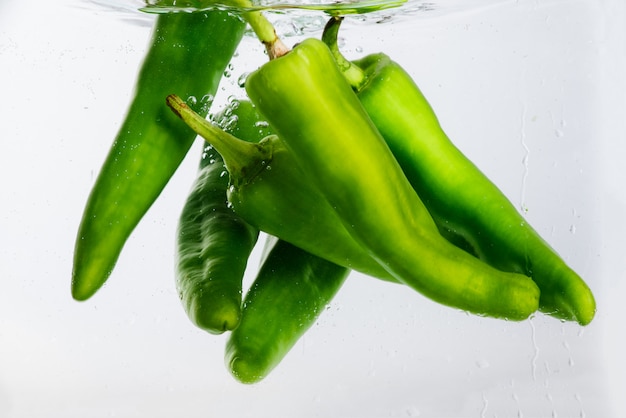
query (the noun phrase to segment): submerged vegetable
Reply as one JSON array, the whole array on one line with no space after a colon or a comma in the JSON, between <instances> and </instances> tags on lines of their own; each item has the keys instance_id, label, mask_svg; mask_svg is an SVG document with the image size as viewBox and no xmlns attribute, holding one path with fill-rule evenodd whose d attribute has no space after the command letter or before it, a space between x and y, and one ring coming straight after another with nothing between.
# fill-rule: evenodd
<instances>
[{"instance_id":1,"label":"submerged vegetable","mask_svg":"<svg viewBox=\"0 0 626 418\"><path fill-rule=\"evenodd\" d=\"M136 85L136 90L125 119L97 178L87 202L77 235L72 276L72 296L78 300L88 299L105 283L112 271L128 237L166 185L188 151L196 135L162 105L167 94L174 93L198 102L198 112L206 114L213 94L215 93L224 71L242 37L245 25L241 20L225 12L211 11L207 12L161 14L157 17L150 48L141 68Z\"/></svg>"},{"instance_id":2,"label":"submerged vegetable","mask_svg":"<svg viewBox=\"0 0 626 418\"><path fill-rule=\"evenodd\" d=\"M178 226L176 260L176 284L179 295L188 316L195 325L209 332L217 334L237 328L241 315L242 281L249 258L260 232L235 213L227 198L230 177L220 154L208 145L203 151L199 172L183 209ZM269 128L258 123L260 119L258 113L249 101L233 101L229 106L213 117L219 127L226 132L253 143L257 143L269 134Z\"/></svg>"},{"instance_id":3,"label":"submerged vegetable","mask_svg":"<svg viewBox=\"0 0 626 418\"><path fill-rule=\"evenodd\" d=\"M340 55L337 46L337 35L340 19L335 18L330 21L325 31L324 40L331 48L344 73L355 89L361 103L389 146L416 192L421 198L443 234L463 246L469 243L469 249L496 269L524 274L532 278L541 290L539 309L543 312L561 319L578 321L582 326L590 323L594 316L596 307L593 295L587 285L539 235L499 189L452 143L443 130L433 110L411 77L385 54L373 54L351 63Z\"/></svg>"},{"instance_id":4,"label":"submerged vegetable","mask_svg":"<svg viewBox=\"0 0 626 418\"><path fill-rule=\"evenodd\" d=\"M168 96L167 103L187 124L210 143L223 157L230 176L231 185L228 191L228 199L237 214L260 230L289 242L302 249L334 263L379 278L392 281L397 281L359 245L353 240L333 209L318 190L313 187L308 177L300 168L291 154L276 135L269 135L257 144L244 141L225 132L197 115L178 96Z\"/></svg>"},{"instance_id":5,"label":"submerged vegetable","mask_svg":"<svg viewBox=\"0 0 626 418\"><path fill-rule=\"evenodd\" d=\"M266 377L288 353L298 340L313 324L338 291L348 275L350 270L308 253L284 241L270 236L267 243L267 253L260 270L245 298L241 323L231 334L226 344L225 361L234 376L243 383L255 383Z\"/></svg>"},{"instance_id":6,"label":"submerged vegetable","mask_svg":"<svg viewBox=\"0 0 626 418\"><path fill-rule=\"evenodd\" d=\"M395 278L437 302L478 314L517 320L524 319L536 311L539 292L533 281L523 275L499 271L454 246L442 238L429 213L406 179L398 164L336 64L328 47L319 40L306 39L286 55L271 61L249 75L245 85L248 95L293 154L296 161L337 213L349 234Z\"/></svg>"},{"instance_id":7,"label":"submerged vegetable","mask_svg":"<svg viewBox=\"0 0 626 418\"><path fill-rule=\"evenodd\" d=\"M259 232L234 213L227 203L226 191L228 187L228 177L221 156L209 146L204 152L197 178L188 197L179 220L176 247L176 286L187 315L194 324L200 328L215 334L234 329L239 323L241 311L242 281L250 254L257 240Z\"/></svg>"}]
</instances>

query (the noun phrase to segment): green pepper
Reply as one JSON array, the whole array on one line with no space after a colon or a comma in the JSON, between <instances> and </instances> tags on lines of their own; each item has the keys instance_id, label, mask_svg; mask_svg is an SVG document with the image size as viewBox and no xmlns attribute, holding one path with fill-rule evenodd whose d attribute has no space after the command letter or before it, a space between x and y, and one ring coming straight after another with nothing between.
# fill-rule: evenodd
<instances>
[{"instance_id":1,"label":"green pepper","mask_svg":"<svg viewBox=\"0 0 626 418\"><path fill-rule=\"evenodd\" d=\"M257 276L246 295L240 324L231 334L226 344L225 361L233 375L242 383L254 383L263 379L277 366L299 339L313 324L343 284L350 270L310 254L282 240L269 236L266 248L267 253Z\"/></svg>"},{"instance_id":2,"label":"green pepper","mask_svg":"<svg viewBox=\"0 0 626 418\"><path fill-rule=\"evenodd\" d=\"M168 96L167 103L187 124L210 143L224 159L230 178L230 185L227 195L230 203L237 214L260 230L284 240L309 252L334 263L384 280L397 281L359 245L351 237L334 210L326 201L320 192L312 186L308 178L276 135L269 135L257 144L245 141L223 131L195 113L178 96Z\"/></svg>"},{"instance_id":3,"label":"green pepper","mask_svg":"<svg viewBox=\"0 0 626 418\"><path fill-rule=\"evenodd\" d=\"M260 231L250 225L234 212L227 200L227 191L229 184L229 177L222 158L211 146L204 148L197 177L184 206L178 225L176 252L176 284L179 295L188 316L193 323L200 328L215 334L234 329L239 323L241 313L242 281L250 254L256 243ZM231 133L248 138L261 138L265 136L262 128L243 123L231 123L232 111L228 109L217 117L222 128ZM244 116L253 112L251 104L247 102L237 107L238 114Z\"/></svg>"},{"instance_id":4,"label":"green pepper","mask_svg":"<svg viewBox=\"0 0 626 418\"><path fill-rule=\"evenodd\" d=\"M590 323L596 311L595 300L588 286L539 235L506 197L450 140L442 128L432 108L409 74L383 53L369 55L351 64L337 52L336 34L341 20L334 17L327 26L324 37L357 93L360 101L389 146L416 192L422 199L443 234L458 242L467 242L478 256L496 268L529 276L536 282L541 292L539 306L541 311L561 319L578 321L582 326Z\"/></svg>"},{"instance_id":5,"label":"green pepper","mask_svg":"<svg viewBox=\"0 0 626 418\"><path fill-rule=\"evenodd\" d=\"M446 241L440 234L430 214L409 183L397 162L338 67L330 50L322 41L307 38L287 54L271 61L249 75L245 84L248 95L285 144L308 177L335 210L351 236L394 277L432 300L477 314L519 320L525 319L538 309L539 290L534 282L524 275L499 271Z\"/></svg>"},{"instance_id":6,"label":"green pepper","mask_svg":"<svg viewBox=\"0 0 626 418\"><path fill-rule=\"evenodd\" d=\"M139 74L135 93L126 116L89 196L77 234L72 277L72 296L79 301L90 297L105 283L112 271L126 241L131 233L165 186L190 148L196 134L163 107L163 100L171 92L196 101L200 113L207 114L211 96L215 93L224 71L241 39L245 25L240 19L221 11L161 14L157 18L150 47Z\"/></svg>"}]
</instances>

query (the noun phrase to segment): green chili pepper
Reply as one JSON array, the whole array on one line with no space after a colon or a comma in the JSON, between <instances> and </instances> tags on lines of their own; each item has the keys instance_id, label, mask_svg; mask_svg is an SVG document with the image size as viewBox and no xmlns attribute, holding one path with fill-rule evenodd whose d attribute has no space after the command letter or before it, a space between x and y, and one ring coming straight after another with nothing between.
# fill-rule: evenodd
<instances>
[{"instance_id":1,"label":"green chili pepper","mask_svg":"<svg viewBox=\"0 0 626 418\"><path fill-rule=\"evenodd\" d=\"M249 75L245 85L248 95L293 154L296 161L338 214L351 236L397 279L437 302L478 314L517 320L525 319L538 309L539 290L532 280L520 274L501 272L454 246L441 236L431 216L407 180L397 162L339 69L329 49L323 42L308 38L287 54L271 61Z\"/></svg>"},{"instance_id":2,"label":"green chili pepper","mask_svg":"<svg viewBox=\"0 0 626 418\"><path fill-rule=\"evenodd\" d=\"M242 280L250 254L257 240L259 231L248 224L232 210L227 201L228 176L221 156L210 147L204 150L197 178L184 206L178 225L176 260L176 283L178 292L186 312L191 321L200 328L215 334L234 329L238 325L241 311Z\"/></svg>"},{"instance_id":3,"label":"green chili pepper","mask_svg":"<svg viewBox=\"0 0 626 418\"><path fill-rule=\"evenodd\" d=\"M238 325L241 311L242 280L249 256L258 238L258 230L248 224L233 212L227 203L226 191L228 186L228 177L221 158L217 152L209 147L204 152L197 178L187 199L179 220L176 247L176 286L187 315L196 326L211 333L217 334L233 329Z\"/></svg>"},{"instance_id":4,"label":"green chili pepper","mask_svg":"<svg viewBox=\"0 0 626 418\"><path fill-rule=\"evenodd\" d=\"M243 383L255 383L266 377L286 355L299 339L313 324L343 284L350 270L310 254L284 241L270 236L268 240L269 251L254 282L246 295L240 325L231 333L226 346L225 361L234 376Z\"/></svg>"},{"instance_id":5,"label":"green chili pepper","mask_svg":"<svg viewBox=\"0 0 626 418\"><path fill-rule=\"evenodd\" d=\"M447 137L431 107L413 80L399 65L383 54L372 54L351 64L339 54L336 39L340 18L329 21L324 36L325 42L329 44L346 75L357 92L359 99L384 138L417 193L422 199L443 234L462 242L467 242L479 257L496 268L529 276L537 283L541 292L539 306L541 311L561 319L578 321L582 326L590 323L596 311L595 300L588 286L539 235L504 195Z\"/></svg>"},{"instance_id":6,"label":"green chili pepper","mask_svg":"<svg viewBox=\"0 0 626 418\"><path fill-rule=\"evenodd\" d=\"M360 246L354 241L339 219L335 211L326 201L319 191L312 186L308 178L296 163L277 135L269 135L257 144L239 139L223 131L195 113L178 96L168 96L167 103L187 124L210 143L223 157L230 176L230 185L227 195L236 213L256 228L293 244L308 252L342 266L347 267L384 280L397 281L384 269Z\"/></svg>"},{"instance_id":7,"label":"green chili pepper","mask_svg":"<svg viewBox=\"0 0 626 418\"><path fill-rule=\"evenodd\" d=\"M72 296L78 300L84 300L92 296L104 283L111 273L125 243L133 230L163 189L188 151L196 135L163 107L163 99L172 92L187 98L195 98L200 106L199 112L206 114L211 95L215 93L224 70L241 39L245 26L243 22L225 12L212 11L208 12L162 14L158 16L149 51L143 63L136 85L136 91L125 120L120 129L88 199L77 236L72 277Z\"/></svg>"}]
</instances>

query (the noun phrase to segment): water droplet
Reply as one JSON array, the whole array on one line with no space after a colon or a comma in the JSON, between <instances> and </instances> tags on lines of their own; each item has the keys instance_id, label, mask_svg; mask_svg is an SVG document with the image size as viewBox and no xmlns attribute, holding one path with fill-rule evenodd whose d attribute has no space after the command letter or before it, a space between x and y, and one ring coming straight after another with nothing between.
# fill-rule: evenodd
<instances>
[{"instance_id":1,"label":"water droplet","mask_svg":"<svg viewBox=\"0 0 626 418\"><path fill-rule=\"evenodd\" d=\"M576 226L573 224L572 224L569 229L570 233L575 234L576 232Z\"/></svg>"},{"instance_id":2,"label":"water droplet","mask_svg":"<svg viewBox=\"0 0 626 418\"><path fill-rule=\"evenodd\" d=\"M194 96L189 96L186 101L186 102L189 106L194 107L197 103L198 101L196 97Z\"/></svg>"}]
</instances>

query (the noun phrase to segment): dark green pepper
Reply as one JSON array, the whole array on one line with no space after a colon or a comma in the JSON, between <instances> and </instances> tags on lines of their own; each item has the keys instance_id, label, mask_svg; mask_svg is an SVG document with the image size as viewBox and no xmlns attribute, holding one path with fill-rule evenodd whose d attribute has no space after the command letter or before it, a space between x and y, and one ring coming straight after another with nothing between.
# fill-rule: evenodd
<instances>
[{"instance_id":1,"label":"dark green pepper","mask_svg":"<svg viewBox=\"0 0 626 418\"><path fill-rule=\"evenodd\" d=\"M368 114L384 138L416 192L422 199L443 234L458 242L466 242L481 259L498 269L527 275L537 283L541 292L539 306L541 311L561 319L578 321L582 326L590 323L594 316L596 308L594 297L586 284L539 235L499 189L452 143L443 130L433 110L409 74L384 54L372 54L351 64L338 53L336 39L340 18L334 18L327 24L324 39L330 46Z\"/></svg>"},{"instance_id":2,"label":"dark green pepper","mask_svg":"<svg viewBox=\"0 0 626 418\"><path fill-rule=\"evenodd\" d=\"M176 286L186 312L191 321L200 328L215 334L236 328L239 323L241 311L242 281L250 254L256 243L260 231L250 225L234 212L227 199L227 191L229 184L229 177L222 158L211 146L204 149L197 178L188 197L179 220L176 247ZM216 117L220 127L226 131L243 138L263 138L267 134L260 128L247 123L232 123L234 117L243 116L256 121L256 114L249 101L237 106L237 114L232 114L232 107Z\"/></svg>"},{"instance_id":3,"label":"dark green pepper","mask_svg":"<svg viewBox=\"0 0 626 418\"><path fill-rule=\"evenodd\" d=\"M434 301L478 314L517 320L525 319L537 310L539 291L534 282L524 275L499 271L456 247L444 239L426 208L407 180L400 167L338 67L329 49L323 42L308 38L286 55L268 62L248 77L245 86L250 98L290 150L299 165L337 213L350 235L393 276Z\"/></svg>"},{"instance_id":4,"label":"dark green pepper","mask_svg":"<svg viewBox=\"0 0 626 418\"><path fill-rule=\"evenodd\" d=\"M165 186L188 151L196 135L162 105L164 98L171 93L196 100L199 113L207 114L211 95L215 94L223 73L243 35L245 25L240 19L222 11L160 14L157 19L150 47L138 77L135 94L125 119L97 178L87 202L77 236L72 277L72 296L78 300L84 300L92 296L105 282L111 273L126 241L131 233Z\"/></svg>"},{"instance_id":5,"label":"dark green pepper","mask_svg":"<svg viewBox=\"0 0 626 418\"><path fill-rule=\"evenodd\" d=\"M308 330L330 302L346 279L350 270L310 254L284 241L269 236L267 254L258 273L245 298L241 321L238 327L231 333L226 346L225 360L232 374L242 383L255 383L266 377L285 356L303 334Z\"/></svg>"}]
</instances>

